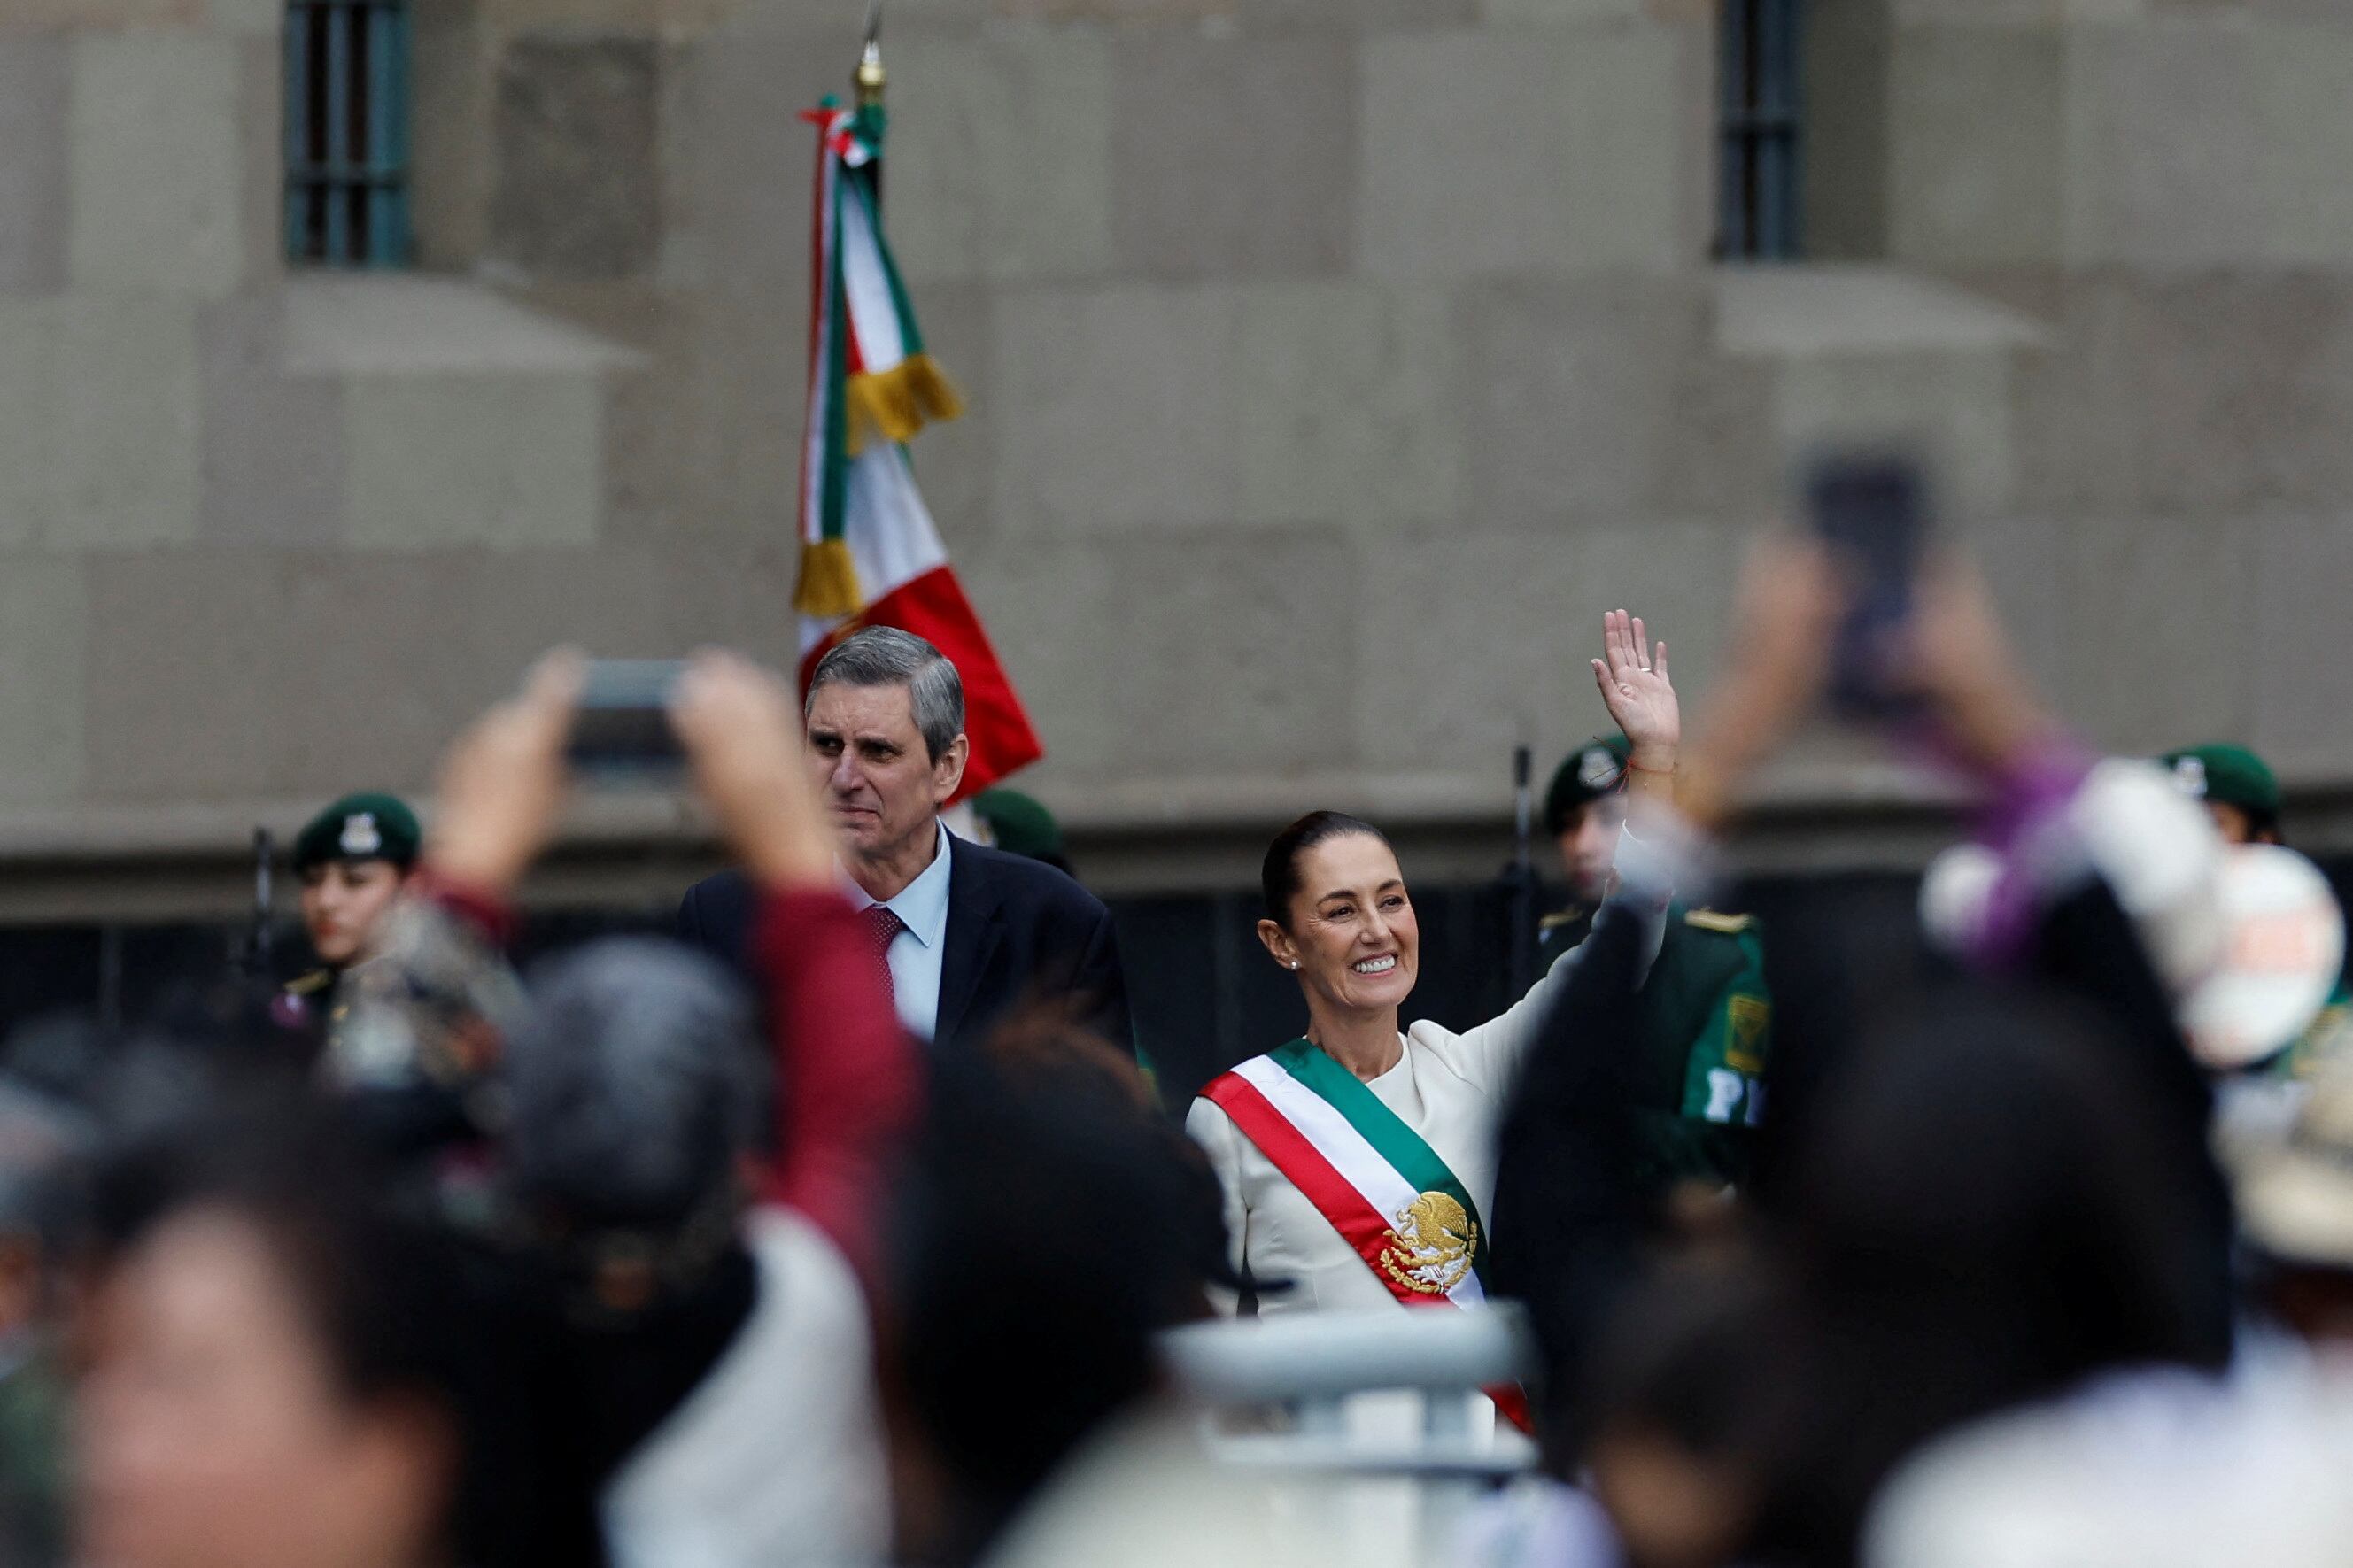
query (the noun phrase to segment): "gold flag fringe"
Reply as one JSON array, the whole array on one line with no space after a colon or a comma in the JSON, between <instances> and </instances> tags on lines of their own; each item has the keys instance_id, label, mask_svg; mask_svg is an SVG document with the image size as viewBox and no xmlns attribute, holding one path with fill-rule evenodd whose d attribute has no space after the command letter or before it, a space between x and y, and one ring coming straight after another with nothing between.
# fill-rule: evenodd
<instances>
[{"instance_id":1,"label":"gold flag fringe","mask_svg":"<svg viewBox=\"0 0 2353 1568\"><path fill-rule=\"evenodd\" d=\"M853 558L846 539L831 538L803 542L794 605L798 614L828 619L852 615L864 608Z\"/></svg>"},{"instance_id":2,"label":"gold flag fringe","mask_svg":"<svg viewBox=\"0 0 2353 1568\"><path fill-rule=\"evenodd\" d=\"M860 453L870 429L892 442L909 442L928 422L954 420L964 412L964 399L945 374L928 354L911 355L888 371L849 376L846 388L849 416L847 441L850 455Z\"/></svg>"}]
</instances>

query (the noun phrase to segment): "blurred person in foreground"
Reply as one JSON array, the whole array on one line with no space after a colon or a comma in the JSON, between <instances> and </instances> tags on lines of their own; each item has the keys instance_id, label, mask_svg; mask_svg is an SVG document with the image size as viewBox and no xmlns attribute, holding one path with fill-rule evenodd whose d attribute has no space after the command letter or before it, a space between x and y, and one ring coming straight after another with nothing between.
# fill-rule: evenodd
<instances>
[{"instance_id":1,"label":"blurred person in foreground","mask_svg":"<svg viewBox=\"0 0 2353 1568\"><path fill-rule=\"evenodd\" d=\"M853 1563L879 1559L886 1544L883 1473L864 1283L879 1258L874 1234L891 1148L913 1110L918 1074L857 914L835 887L834 845L809 777L788 693L779 680L733 655L705 654L694 659L674 693L670 717L701 791L742 858L756 910L753 960L765 990L773 1046L759 1044L749 1005L718 964L668 942L613 941L588 945L543 971L507 1047L501 1079L509 1109L501 1178L508 1209L534 1249L555 1265L587 1473L600 1486L613 1560L652 1568ZM581 679L576 658L546 659L521 698L492 711L452 752L426 862L435 888L494 919L552 830L565 791L563 750Z\"/></svg>"},{"instance_id":2,"label":"blurred person in foreground","mask_svg":"<svg viewBox=\"0 0 2353 1568\"><path fill-rule=\"evenodd\" d=\"M1156 1342L1166 1331L1208 1316L1208 1289L1229 1279L1217 1183L1200 1154L1161 1114L1144 1077L1122 1053L1050 1016L1029 1015L1003 1028L980 1049L938 1062L930 1107L894 1205L888 1302L881 1335L902 1563L1018 1568L1161 1568L1180 1563L1219 1568L1305 1568L1343 1561L1317 1521L1314 1483L1289 1477L1281 1507L1269 1479L1211 1461L1202 1444L1202 1414L1174 1386Z\"/></svg>"},{"instance_id":3,"label":"blurred person in foreground","mask_svg":"<svg viewBox=\"0 0 2353 1568\"><path fill-rule=\"evenodd\" d=\"M79 1113L15 1078L0 1078L0 1559L16 1568L43 1568L64 1561L66 1487L63 1458L67 1389L61 1366L79 1165L88 1152L92 1131Z\"/></svg>"},{"instance_id":4,"label":"blurred person in foreground","mask_svg":"<svg viewBox=\"0 0 2353 1568\"><path fill-rule=\"evenodd\" d=\"M955 837L939 818L960 787L969 750L962 683L953 663L924 640L895 628L869 626L843 640L818 661L803 704L808 763L829 811L843 884L888 971L898 1016L910 1033L944 1049L970 1048L1018 1005L1050 998L1088 1031L1132 1049L1126 994L1112 919L1103 904L1062 873L1037 860ZM747 972L757 900L745 871L731 869L694 885L681 903L677 930L682 939Z\"/></svg>"},{"instance_id":5,"label":"blurred person in foreground","mask_svg":"<svg viewBox=\"0 0 2353 1568\"><path fill-rule=\"evenodd\" d=\"M2063 1391L2104 1370L2148 1363L2214 1369L2231 1352L2230 1205L2205 1143L2209 1099L2141 937L2194 889L2211 830L2146 763L2091 763L2034 704L1971 577L1947 567L1920 584L1907 665L1938 752L1964 767L1984 798L1979 826L2000 865L1970 956L1975 979L1883 985L1883 1006L1859 1014L1820 975L1840 964L1834 931L1809 984L1775 984L1782 1007L1776 1068L1787 1080L1753 1202L1696 1215L1666 1207L1639 1182L1639 995L1646 947L1642 919L1670 888L1703 889L1710 838L1743 783L1816 703L1843 605L1832 566L1817 547L1775 542L1760 551L1743 584L1741 662L1687 749L1677 812L1637 805L1629 832L1661 853L1628 866L1549 1016L1502 1131L1497 1184L1500 1284L1528 1300L1545 1354L1543 1437L1555 1487L1530 1504L1557 1542L1581 1543L1582 1556L1495 1555L1491 1563L1630 1563L1650 1568L1780 1561L1840 1568L1856 1560L1865 1513L1888 1474L1936 1436L1987 1414ZM1590 1502L1559 1484L1583 1469L1593 1479Z\"/></svg>"},{"instance_id":6,"label":"blurred person in foreground","mask_svg":"<svg viewBox=\"0 0 2353 1568\"><path fill-rule=\"evenodd\" d=\"M2050 1402L1973 1426L1926 1450L1894 1479L1873 1520L1868 1560L1880 1568L2180 1568L2222 1562L2263 1563L2268 1568L2319 1568L2353 1560L2353 1491L2344 1482L2353 1460L2353 1080L2340 1065L2317 1079L2290 1131L2268 1146L2235 1145L2232 1174L2248 1261L2251 1320L2229 1376L2213 1380L2149 1370L2120 1373Z\"/></svg>"},{"instance_id":7,"label":"blurred person in foreground","mask_svg":"<svg viewBox=\"0 0 2353 1568\"><path fill-rule=\"evenodd\" d=\"M2273 769L2257 752L2235 744L2217 743L2181 749L2158 759L2184 795L2202 804L2226 845L2286 845L2282 821L2282 792ZM2353 989L2340 973L2318 1016L2289 1043L2255 1069L2269 1076L2301 1082L2314 1079L2339 1062L2353 1062Z\"/></svg>"},{"instance_id":8,"label":"blurred person in foreground","mask_svg":"<svg viewBox=\"0 0 2353 1568\"><path fill-rule=\"evenodd\" d=\"M100 1180L99 1226L105 1257L90 1307L89 1363L77 1392L75 1458L80 1491L79 1561L100 1568L438 1568L597 1562L576 1491L569 1512L516 1405L509 1363L523 1343L480 1265L449 1229L396 1205L360 1147L313 1105L286 1101L195 1118L117 1154Z\"/></svg>"},{"instance_id":9,"label":"blurred person in foreground","mask_svg":"<svg viewBox=\"0 0 2353 1568\"><path fill-rule=\"evenodd\" d=\"M1679 902L1671 908L1643 987L1642 1035L1650 1062L1644 1155L1661 1182L1691 1181L1713 1189L1736 1184L1747 1175L1756 1130L1764 1114L1764 1082L1770 1047L1771 1009L1763 953L1754 919ZM1583 941L1613 879L1628 776L1637 769L1625 736L1596 736L1562 761L1547 787L1543 813L1570 882L1571 902L1541 921L1538 950L1548 959ZM1647 639L1646 628L1638 617L1623 629L1638 647ZM1612 612L1612 625L1624 621L1623 612Z\"/></svg>"}]
</instances>

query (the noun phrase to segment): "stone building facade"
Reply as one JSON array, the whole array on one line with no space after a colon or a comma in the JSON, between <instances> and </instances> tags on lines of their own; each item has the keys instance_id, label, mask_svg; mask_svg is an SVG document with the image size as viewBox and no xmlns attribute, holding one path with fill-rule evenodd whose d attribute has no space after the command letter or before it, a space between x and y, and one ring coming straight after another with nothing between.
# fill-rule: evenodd
<instances>
[{"instance_id":1,"label":"stone building facade","mask_svg":"<svg viewBox=\"0 0 2353 1568\"><path fill-rule=\"evenodd\" d=\"M1584 661L1606 606L1650 615L1694 690L1727 658L1726 595L1744 536L1782 506L1791 456L1820 437L1917 437L1938 453L1952 525L1978 546L2031 668L2092 737L2120 749L2229 735L2269 750L2324 842L2353 783L2353 662L2341 656L2353 540L2353 8L2331 0L1810 0L1806 58L1805 262L1767 268L1714 262L1718 0L891 0L889 219L930 338L974 409L916 449L929 500L1051 753L1028 779L1113 889L1243 884L1265 826L1314 805L1351 805L1424 834L1440 865L1493 867L1515 741L1550 758L1601 721ZM281 0L6 0L0 4L0 921L178 917L232 910L246 837L352 784L422 789L450 731L551 642L653 656L714 640L787 655L811 149L795 111L847 83L860 18L853 0L412 0L415 268L396 275L290 270L281 257ZM1769 782L1763 854L1806 864L1904 861L1921 843L1912 780L1826 738ZM702 837L674 801L647 794L589 802L551 899L650 898L691 869Z\"/></svg>"}]
</instances>

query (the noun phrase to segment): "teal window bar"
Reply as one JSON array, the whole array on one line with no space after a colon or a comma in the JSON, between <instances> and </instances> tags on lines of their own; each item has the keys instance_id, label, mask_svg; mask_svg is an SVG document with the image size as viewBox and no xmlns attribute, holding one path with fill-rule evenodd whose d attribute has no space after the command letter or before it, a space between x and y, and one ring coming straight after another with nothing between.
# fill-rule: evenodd
<instances>
[{"instance_id":1,"label":"teal window bar","mask_svg":"<svg viewBox=\"0 0 2353 1568\"><path fill-rule=\"evenodd\" d=\"M409 0L290 0L285 23L285 240L288 257L294 262L342 267L400 267L409 261Z\"/></svg>"},{"instance_id":2,"label":"teal window bar","mask_svg":"<svg viewBox=\"0 0 2353 1568\"><path fill-rule=\"evenodd\" d=\"M1718 250L1728 258L1793 259L1801 255L1800 205L1802 129L1799 73L1801 0L1724 0L1722 14Z\"/></svg>"}]
</instances>

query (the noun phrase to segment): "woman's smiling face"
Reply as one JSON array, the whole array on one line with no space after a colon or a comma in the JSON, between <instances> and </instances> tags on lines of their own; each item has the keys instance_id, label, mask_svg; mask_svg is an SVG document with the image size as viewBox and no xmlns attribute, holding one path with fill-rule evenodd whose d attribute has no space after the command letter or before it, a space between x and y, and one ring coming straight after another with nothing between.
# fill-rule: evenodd
<instances>
[{"instance_id":1,"label":"woman's smiling face","mask_svg":"<svg viewBox=\"0 0 2353 1568\"><path fill-rule=\"evenodd\" d=\"M1294 969L1311 996L1349 1012L1396 1007L1410 994L1418 974L1419 927L1394 851L1377 836L1347 832L1303 850L1298 862L1298 886L1282 925L1262 921L1261 934L1279 961Z\"/></svg>"}]
</instances>

